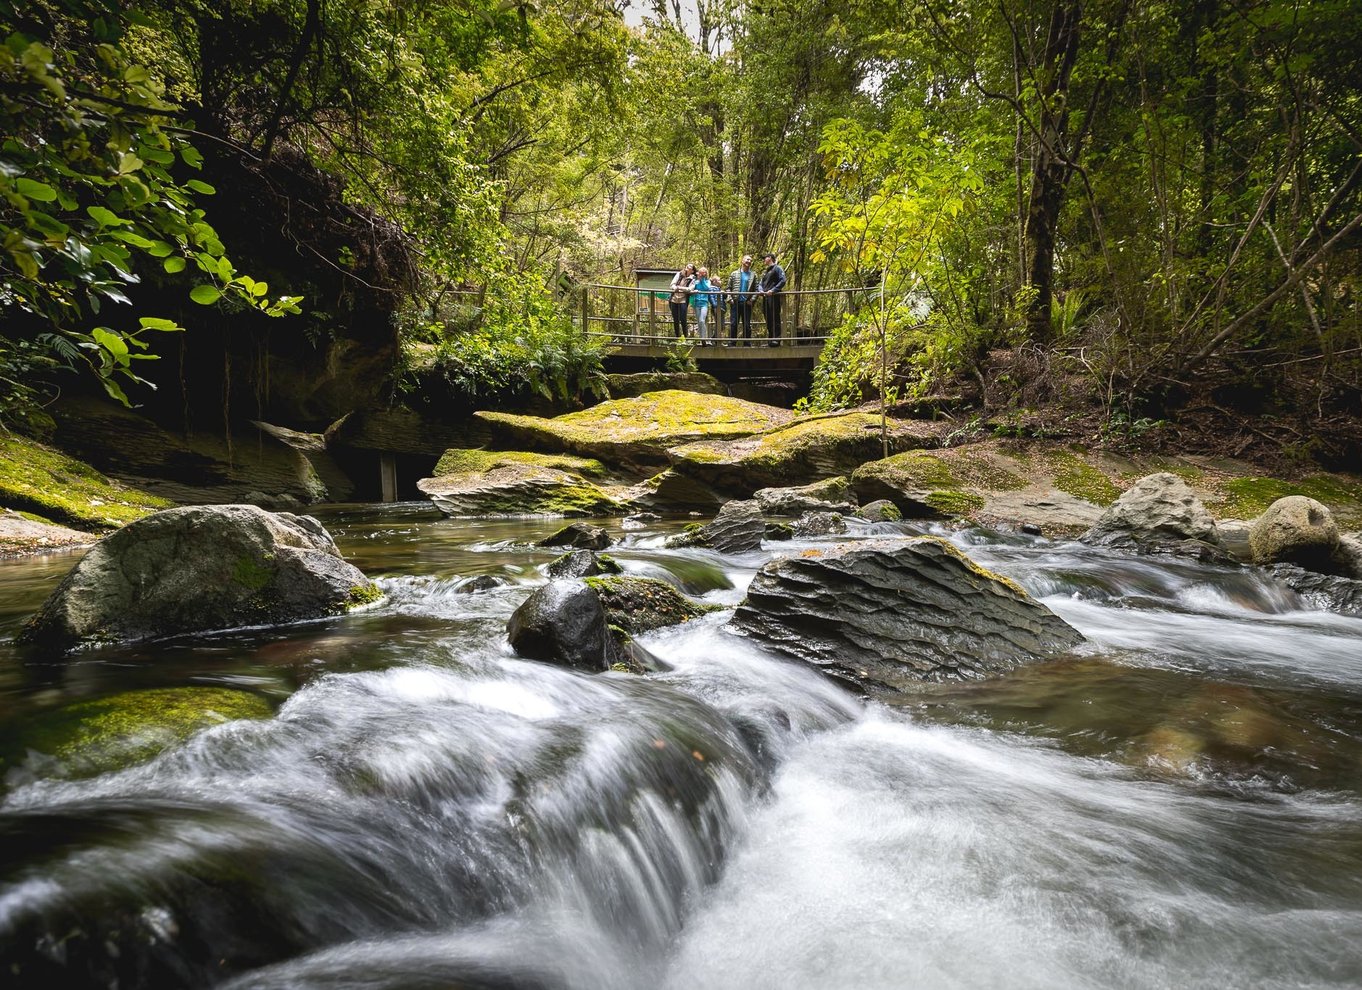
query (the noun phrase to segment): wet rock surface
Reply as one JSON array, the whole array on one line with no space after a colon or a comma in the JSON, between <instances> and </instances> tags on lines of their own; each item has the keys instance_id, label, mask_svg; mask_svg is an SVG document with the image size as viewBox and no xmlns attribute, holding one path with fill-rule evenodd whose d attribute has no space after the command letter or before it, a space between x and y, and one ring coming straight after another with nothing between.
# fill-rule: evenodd
<instances>
[{"instance_id":1,"label":"wet rock surface","mask_svg":"<svg viewBox=\"0 0 1362 990\"><path fill-rule=\"evenodd\" d=\"M610 558L598 554L591 550L581 549L569 551L546 564L546 574L551 578L562 578L585 577L620 573L620 566Z\"/></svg>"},{"instance_id":2,"label":"wet rock surface","mask_svg":"<svg viewBox=\"0 0 1362 990\"><path fill-rule=\"evenodd\" d=\"M785 515L796 516L810 512L829 512L847 514L855 512L856 504L846 477L840 476L804 486L780 488L766 488L756 491L752 496L763 512L769 515Z\"/></svg>"},{"instance_id":3,"label":"wet rock surface","mask_svg":"<svg viewBox=\"0 0 1362 990\"><path fill-rule=\"evenodd\" d=\"M722 553L738 553L759 549L766 532L766 522L758 504L751 500L734 500L725 504L711 523L686 530L667 540L667 548L701 547L710 548Z\"/></svg>"},{"instance_id":4,"label":"wet rock surface","mask_svg":"<svg viewBox=\"0 0 1362 990\"><path fill-rule=\"evenodd\" d=\"M523 657L594 672L607 670L616 657L616 649L609 630L605 610L597 593L579 579L555 579L535 591L510 617L507 629L509 642L517 654Z\"/></svg>"},{"instance_id":5,"label":"wet rock surface","mask_svg":"<svg viewBox=\"0 0 1362 990\"><path fill-rule=\"evenodd\" d=\"M633 635L691 620L712 611L713 607L693 602L667 582L651 578L631 576L600 576L587 579L586 584L598 595L605 610L608 623Z\"/></svg>"},{"instance_id":6,"label":"wet rock surface","mask_svg":"<svg viewBox=\"0 0 1362 990\"><path fill-rule=\"evenodd\" d=\"M253 625L269 625L333 615L380 597L378 591L359 570L342 559L327 531L313 517L271 513L250 505L169 508L128 525L94 546L69 573L22 632L19 641L64 651L86 642L128 642L178 634Z\"/></svg>"},{"instance_id":7,"label":"wet rock surface","mask_svg":"<svg viewBox=\"0 0 1362 990\"><path fill-rule=\"evenodd\" d=\"M729 627L787 657L817 666L835 678L873 692L905 690L923 681L973 680L1062 653L1083 641L1080 634L1013 583L979 567L946 541L925 537L906 542L847 545L771 561L757 574Z\"/></svg>"},{"instance_id":8,"label":"wet rock surface","mask_svg":"<svg viewBox=\"0 0 1362 990\"><path fill-rule=\"evenodd\" d=\"M570 547L578 549L599 550L609 547L613 541L605 528L584 523L571 523L536 544L543 547Z\"/></svg>"}]
</instances>

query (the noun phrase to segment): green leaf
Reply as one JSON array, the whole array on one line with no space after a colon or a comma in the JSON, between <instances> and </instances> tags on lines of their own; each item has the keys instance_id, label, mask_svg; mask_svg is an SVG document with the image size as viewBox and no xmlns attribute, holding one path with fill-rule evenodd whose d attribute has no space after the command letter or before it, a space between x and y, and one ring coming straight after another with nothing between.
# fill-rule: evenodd
<instances>
[{"instance_id":1,"label":"green leaf","mask_svg":"<svg viewBox=\"0 0 1362 990\"><path fill-rule=\"evenodd\" d=\"M129 359L129 349L122 336L102 327L96 327L91 332L91 336L104 350L108 352L118 364L126 365Z\"/></svg>"},{"instance_id":2,"label":"green leaf","mask_svg":"<svg viewBox=\"0 0 1362 990\"><path fill-rule=\"evenodd\" d=\"M140 157L131 152L124 152L119 156L118 170L118 174L123 175L134 172L141 168L145 163Z\"/></svg>"},{"instance_id":3,"label":"green leaf","mask_svg":"<svg viewBox=\"0 0 1362 990\"><path fill-rule=\"evenodd\" d=\"M190 291L190 298L195 302L202 305L210 305L218 301L221 296L220 290L214 286L206 284L200 284Z\"/></svg>"},{"instance_id":4,"label":"green leaf","mask_svg":"<svg viewBox=\"0 0 1362 990\"><path fill-rule=\"evenodd\" d=\"M180 148L180 155L184 162L191 167L197 169L202 167L203 161L202 155L191 145L185 145Z\"/></svg>"},{"instance_id":5,"label":"green leaf","mask_svg":"<svg viewBox=\"0 0 1362 990\"><path fill-rule=\"evenodd\" d=\"M45 183L26 178L18 178L15 183L16 189L21 195L38 202L51 202L57 199L57 190Z\"/></svg>"},{"instance_id":6,"label":"green leaf","mask_svg":"<svg viewBox=\"0 0 1362 990\"><path fill-rule=\"evenodd\" d=\"M130 222L125 220L104 206L92 206L87 208L86 213L102 227L126 225Z\"/></svg>"},{"instance_id":7,"label":"green leaf","mask_svg":"<svg viewBox=\"0 0 1362 990\"><path fill-rule=\"evenodd\" d=\"M140 324L143 329L171 332L180 331L184 329L174 321L169 319L152 317L142 317L138 319Z\"/></svg>"},{"instance_id":8,"label":"green leaf","mask_svg":"<svg viewBox=\"0 0 1362 990\"><path fill-rule=\"evenodd\" d=\"M174 246L162 240L157 240L147 249L149 254L154 257L163 258L167 257L174 252Z\"/></svg>"},{"instance_id":9,"label":"green leaf","mask_svg":"<svg viewBox=\"0 0 1362 990\"><path fill-rule=\"evenodd\" d=\"M189 179L183 184L195 192L205 195L214 195L216 191L212 185L197 179Z\"/></svg>"},{"instance_id":10,"label":"green leaf","mask_svg":"<svg viewBox=\"0 0 1362 990\"><path fill-rule=\"evenodd\" d=\"M163 263L163 268L167 273L174 274L183 271L186 266L186 260L182 257L167 257Z\"/></svg>"}]
</instances>

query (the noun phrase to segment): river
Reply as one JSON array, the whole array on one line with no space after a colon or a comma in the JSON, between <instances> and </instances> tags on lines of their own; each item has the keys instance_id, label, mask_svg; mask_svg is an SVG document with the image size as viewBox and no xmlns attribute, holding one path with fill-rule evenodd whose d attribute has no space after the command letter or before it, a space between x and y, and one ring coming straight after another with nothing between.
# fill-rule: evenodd
<instances>
[{"instance_id":1,"label":"river","mask_svg":"<svg viewBox=\"0 0 1362 990\"><path fill-rule=\"evenodd\" d=\"M0 808L0 968L23 986L123 987L780 990L983 987L1358 987L1362 976L1362 620L1323 613L1253 571L1121 556L1064 543L970 530L947 535L982 563L1014 578L1090 638L1075 655L979 683L930 686L890 703L866 703L806 668L774 659L723 629L724 612L640 638L674 669L656 675L587 675L515 659L504 641L505 619L539 582L551 554L530 545L560 522L443 520L423 506L337 507L319 513L347 556L380 583L386 601L340 619L78 654L62 668L28 668L0 641L0 715L10 722L63 704L139 688L211 686L246 690L270 702L274 718L220 723L130 768L80 778L43 763L10 770ZM739 556L659 549L682 520L623 530L612 554L631 572L666 577L706 601L734 605L763 561L806 542ZM7 640L76 558L59 556L0 563L0 640ZM483 573L507 583L472 595L460 584ZM906 524L877 524L874 536L923 531Z\"/></svg>"}]
</instances>

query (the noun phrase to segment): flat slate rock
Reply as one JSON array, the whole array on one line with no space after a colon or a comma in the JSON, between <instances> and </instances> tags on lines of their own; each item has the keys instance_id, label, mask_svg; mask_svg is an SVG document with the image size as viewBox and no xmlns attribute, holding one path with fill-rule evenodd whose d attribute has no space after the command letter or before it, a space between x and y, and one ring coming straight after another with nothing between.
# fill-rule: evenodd
<instances>
[{"instance_id":1,"label":"flat slate rock","mask_svg":"<svg viewBox=\"0 0 1362 990\"><path fill-rule=\"evenodd\" d=\"M771 561L755 576L729 627L780 655L814 665L834 677L871 692L900 691L924 682L978 679L1065 652L1083 641L1083 636L1009 580L981 568L951 544L930 536L910 540L846 544Z\"/></svg>"},{"instance_id":2,"label":"flat slate rock","mask_svg":"<svg viewBox=\"0 0 1362 990\"><path fill-rule=\"evenodd\" d=\"M724 504L712 522L706 525L687 530L667 540L665 545L669 548L704 547L723 553L738 553L760 549L766 530L766 522L759 505L754 500L734 500Z\"/></svg>"}]
</instances>

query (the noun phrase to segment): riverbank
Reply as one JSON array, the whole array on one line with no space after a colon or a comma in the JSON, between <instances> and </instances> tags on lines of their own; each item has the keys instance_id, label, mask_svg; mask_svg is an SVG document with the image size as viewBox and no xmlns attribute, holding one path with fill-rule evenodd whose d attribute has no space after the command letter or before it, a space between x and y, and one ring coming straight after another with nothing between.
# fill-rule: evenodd
<instances>
[{"instance_id":1,"label":"riverbank","mask_svg":"<svg viewBox=\"0 0 1362 990\"><path fill-rule=\"evenodd\" d=\"M539 513L622 515L635 510L711 514L729 498L748 498L756 489L845 476L865 501L889 497L908 517L948 520L1065 537L1084 531L1134 480L1157 471L1179 475L1219 520L1251 521L1280 497L1303 494L1330 507L1343 530L1362 529L1362 475L1324 470L1306 458L1285 458L1280 446L1224 442L1243 456L1204 452L1218 445L1202 433L1182 451L1177 440L1191 428L1182 424L1148 424L1089 440L1046 436L1047 429L1015 419L892 418L882 439L877 415L869 408L815 417L797 417L785 410L709 393L665 391L619 399L558 417L478 413L469 432L479 441L477 451L452 449L435 470L431 492L455 490L465 515ZM173 504L220 501L219 487L207 478L200 499L182 478L174 485L174 501L106 475L55 448L10 433L0 440L0 555L13 556L86 545L129 521ZM1239 423L1240 433L1258 437L1282 425ZM260 492L241 499L277 509L281 496ZM552 498L543 496L549 482L558 486ZM884 442L892 456L880 458ZM534 492L531 502L517 492Z\"/></svg>"}]
</instances>

